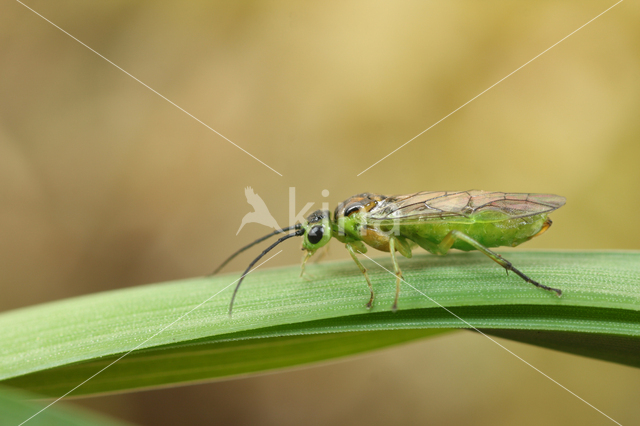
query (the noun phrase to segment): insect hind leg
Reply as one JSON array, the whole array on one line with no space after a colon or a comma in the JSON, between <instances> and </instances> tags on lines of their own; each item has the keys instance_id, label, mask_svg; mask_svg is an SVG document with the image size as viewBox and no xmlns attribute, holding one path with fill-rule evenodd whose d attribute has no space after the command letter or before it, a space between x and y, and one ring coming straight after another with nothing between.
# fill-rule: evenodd
<instances>
[{"instance_id":1,"label":"insect hind leg","mask_svg":"<svg viewBox=\"0 0 640 426\"><path fill-rule=\"evenodd\" d=\"M395 237L391 237L389 241L389 246L392 260L394 267L396 278L396 290L394 302L391 309L393 313L397 311L398 301L400 290L400 284L403 279L402 273L396 258L396 247L397 241Z\"/></svg>"},{"instance_id":2,"label":"insect hind leg","mask_svg":"<svg viewBox=\"0 0 640 426\"><path fill-rule=\"evenodd\" d=\"M458 230L451 230L436 248L436 253L442 255L446 255L457 239L465 242L484 254L504 268L507 272L511 271L520 277L525 281L535 286L546 290L555 292L559 297L563 294L561 290L541 284L530 278L519 270L514 267L510 262L497 253L492 251L469 236Z\"/></svg>"}]
</instances>

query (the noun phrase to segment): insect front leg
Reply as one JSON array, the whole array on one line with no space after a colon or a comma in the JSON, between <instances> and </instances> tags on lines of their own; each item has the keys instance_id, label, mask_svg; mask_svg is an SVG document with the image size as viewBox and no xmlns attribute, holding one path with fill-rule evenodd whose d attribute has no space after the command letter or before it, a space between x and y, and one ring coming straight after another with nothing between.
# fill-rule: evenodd
<instances>
[{"instance_id":1,"label":"insect front leg","mask_svg":"<svg viewBox=\"0 0 640 426\"><path fill-rule=\"evenodd\" d=\"M307 251L304 255L304 256L303 260L301 264L301 268L300 277L309 280L309 279L305 277L305 266L308 260L314 253L312 252Z\"/></svg>"},{"instance_id":2,"label":"insect front leg","mask_svg":"<svg viewBox=\"0 0 640 426\"><path fill-rule=\"evenodd\" d=\"M349 252L352 258L359 268L363 274L366 280L370 290L370 299L366 306L369 310L373 305L374 297L374 293L372 284L368 275L366 267L360 262L356 255L356 250L362 252L359 247L354 247L348 242L345 246ZM364 250L366 251L366 247Z\"/></svg>"},{"instance_id":3,"label":"insect front leg","mask_svg":"<svg viewBox=\"0 0 640 426\"><path fill-rule=\"evenodd\" d=\"M400 269L397 261L395 251L396 253L396 245L398 244L395 237L392 236L389 240L389 247L391 255L396 277L396 292L394 302L392 306L392 311L395 312L397 311L398 300L400 291L400 283L402 279L402 273Z\"/></svg>"},{"instance_id":4,"label":"insect front leg","mask_svg":"<svg viewBox=\"0 0 640 426\"><path fill-rule=\"evenodd\" d=\"M436 254L445 255L450 249L456 240L461 240L467 243L490 258L508 271L512 271L527 282L535 286L546 290L555 292L558 296L562 296L562 291L539 283L530 278L516 268L507 260L500 255L490 250L472 238L460 231L456 230L451 230L436 248Z\"/></svg>"}]
</instances>

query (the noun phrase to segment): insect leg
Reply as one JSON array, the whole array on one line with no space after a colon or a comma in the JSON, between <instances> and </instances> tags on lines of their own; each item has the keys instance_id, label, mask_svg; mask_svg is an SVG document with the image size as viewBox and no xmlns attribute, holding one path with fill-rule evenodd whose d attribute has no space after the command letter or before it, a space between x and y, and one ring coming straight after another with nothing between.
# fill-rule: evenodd
<instances>
[{"instance_id":1,"label":"insect leg","mask_svg":"<svg viewBox=\"0 0 640 426\"><path fill-rule=\"evenodd\" d=\"M303 260L301 264L301 269L300 276L301 278L304 276L305 272L305 267L306 263L308 260L313 254L314 253L310 252L307 251L304 256Z\"/></svg>"},{"instance_id":2,"label":"insect leg","mask_svg":"<svg viewBox=\"0 0 640 426\"><path fill-rule=\"evenodd\" d=\"M437 254L443 255L447 253L454 243L456 239L461 240L467 243L490 258L508 271L512 271L519 276L525 281L535 286L546 290L555 292L558 296L562 296L562 291L539 283L530 278L516 268L507 260L500 255L490 250L472 238L460 231L452 229L437 247Z\"/></svg>"},{"instance_id":3,"label":"insect leg","mask_svg":"<svg viewBox=\"0 0 640 426\"><path fill-rule=\"evenodd\" d=\"M367 273L367 269L362 264L356 256L356 253L354 249L351 245L347 243L345 245L350 254L352 258L359 268L363 274L366 280L370 290L371 295L369 301L366 305L367 309L369 309L373 306L374 296L373 286Z\"/></svg>"},{"instance_id":4,"label":"insect leg","mask_svg":"<svg viewBox=\"0 0 640 426\"><path fill-rule=\"evenodd\" d=\"M396 239L392 236L389 240L389 247L395 272L396 278L396 292L394 302L392 306L392 311L395 312L397 311L397 307L400 290L400 283L402 279L402 273L400 269L397 261L395 252L396 250Z\"/></svg>"}]
</instances>

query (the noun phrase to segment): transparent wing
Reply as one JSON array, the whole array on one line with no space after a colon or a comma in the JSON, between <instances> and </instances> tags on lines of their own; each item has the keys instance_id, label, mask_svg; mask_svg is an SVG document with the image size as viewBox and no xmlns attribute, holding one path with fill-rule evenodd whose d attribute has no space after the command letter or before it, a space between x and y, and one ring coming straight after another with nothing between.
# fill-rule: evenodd
<instances>
[{"instance_id":1,"label":"transparent wing","mask_svg":"<svg viewBox=\"0 0 640 426\"><path fill-rule=\"evenodd\" d=\"M468 191L444 191L422 192L409 195L392 196L385 199L369 212L367 219L374 220L397 220L420 221L439 220L458 217L470 217L475 214L486 211L494 211L504 213L510 218L516 218L530 216L550 212L564 205L566 201L564 197L550 194L539 194L488 192L476 190Z\"/></svg>"}]
</instances>

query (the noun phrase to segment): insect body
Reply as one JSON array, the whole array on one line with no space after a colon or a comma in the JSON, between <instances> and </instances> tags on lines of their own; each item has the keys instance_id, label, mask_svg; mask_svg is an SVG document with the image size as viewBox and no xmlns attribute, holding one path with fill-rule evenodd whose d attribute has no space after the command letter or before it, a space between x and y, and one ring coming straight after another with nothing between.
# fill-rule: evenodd
<instances>
[{"instance_id":1,"label":"insect body","mask_svg":"<svg viewBox=\"0 0 640 426\"><path fill-rule=\"evenodd\" d=\"M354 195L337 206L332 221L329 211L317 211L308 216L304 223L276 231L237 251L214 272L218 272L222 267L241 252L271 236L291 230L296 231L281 238L267 249L251 263L236 286L230 305L230 314L237 291L244 277L258 260L279 243L294 236L303 236L303 248L307 253L302 265L302 271L307 260L320 248L334 238L342 242L365 277L370 290L370 298L366 306L371 309L374 299L374 292L367 270L357 257L357 253L367 253L367 246L390 253L396 276L396 293L392 311L397 309L402 274L397 261L396 252L408 258L412 257L412 249L418 246L433 254L444 255L452 248L465 251L478 250L507 270L515 273L527 282L561 296L561 290L549 287L532 280L497 253L491 251L489 247L516 246L546 231L553 224L547 215L565 204L565 198L557 195L490 192L473 190L453 192L420 192L410 195L388 196L366 193Z\"/></svg>"}]
</instances>

